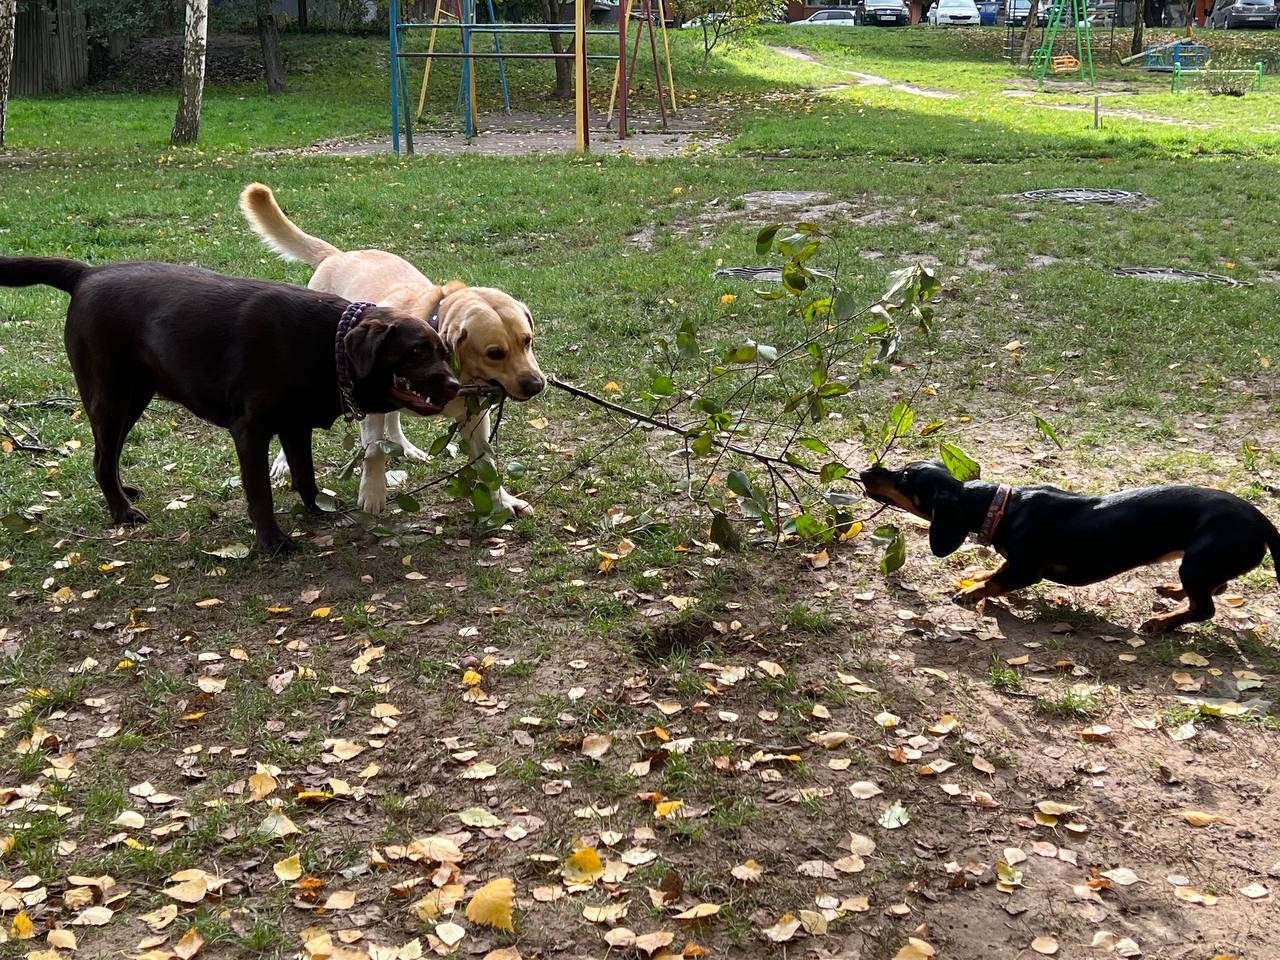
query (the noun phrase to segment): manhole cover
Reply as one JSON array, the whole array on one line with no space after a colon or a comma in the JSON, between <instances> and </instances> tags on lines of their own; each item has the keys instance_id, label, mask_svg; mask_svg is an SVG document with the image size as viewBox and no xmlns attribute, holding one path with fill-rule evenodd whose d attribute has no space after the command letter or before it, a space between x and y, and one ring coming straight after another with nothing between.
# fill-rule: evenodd
<instances>
[{"instance_id":1,"label":"manhole cover","mask_svg":"<svg viewBox=\"0 0 1280 960\"><path fill-rule=\"evenodd\" d=\"M1020 195L1025 199L1035 201L1046 201L1070 204L1134 204L1143 202L1147 199L1143 194L1121 190L1101 188L1051 188L1024 192Z\"/></svg>"},{"instance_id":2,"label":"manhole cover","mask_svg":"<svg viewBox=\"0 0 1280 960\"><path fill-rule=\"evenodd\" d=\"M714 270L713 277L717 279L733 279L751 282L765 282L780 283L782 279L782 268L773 266L761 266L757 267L733 267ZM820 278L829 280L834 278L831 274L809 267L811 273Z\"/></svg>"},{"instance_id":3,"label":"manhole cover","mask_svg":"<svg viewBox=\"0 0 1280 960\"><path fill-rule=\"evenodd\" d=\"M1156 281L1190 283L1202 282L1234 287L1247 287L1253 284L1226 276L1197 271L1174 268L1140 267L1123 267L1113 269L1113 274L1120 276L1131 276Z\"/></svg>"}]
</instances>

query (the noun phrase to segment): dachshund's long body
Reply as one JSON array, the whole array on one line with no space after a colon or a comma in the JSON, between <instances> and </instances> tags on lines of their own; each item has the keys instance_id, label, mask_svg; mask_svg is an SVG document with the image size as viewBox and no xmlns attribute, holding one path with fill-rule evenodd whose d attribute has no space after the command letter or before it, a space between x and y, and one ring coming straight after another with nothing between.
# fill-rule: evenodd
<instances>
[{"instance_id":1,"label":"dachshund's long body","mask_svg":"<svg viewBox=\"0 0 1280 960\"><path fill-rule=\"evenodd\" d=\"M1214 616L1214 597L1232 580L1259 565L1269 548L1280 574L1280 532L1262 512L1243 499L1224 491L1191 486L1156 486L1099 497L1073 493L1050 486L1009 487L982 481L958 482L940 462L918 462L896 471L875 467L861 474L869 496L930 521L930 546L937 557L953 553L970 534L978 534L1006 559L1002 566L962 592L959 599L976 601L1005 594L1044 580L1075 586L1091 584L1147 564L1179 558L1181 587L1161 588L1164 595L1188 600L1187 607L1151 618L1143 627L1160 632Z\"/></svg>"}]
</instances>

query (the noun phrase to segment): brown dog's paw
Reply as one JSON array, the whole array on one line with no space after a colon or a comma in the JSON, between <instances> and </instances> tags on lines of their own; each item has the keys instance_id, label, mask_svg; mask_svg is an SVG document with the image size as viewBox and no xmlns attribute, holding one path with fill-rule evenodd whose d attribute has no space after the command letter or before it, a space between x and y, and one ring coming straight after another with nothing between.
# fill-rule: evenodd
<instances>
[{"instance_id":1,"label":"brown dog's paw","mask_svg":"<svg viewBox=\"0 0 1280 960\"><path fill-rule=\"evenodd\" d=\"M126 506L117 511L114 517L115 524L122 526L137 526L149 523L149 519L148 515L134 507L130 506Z\"/></svg>"},{"instance_id":2,"label":"brown dog's paw","mask_svg":"<svg viewBox=\"0 0 1280 960\"><path fill-rule=\"evenodd\" d=\"M260 533L257 539L257 548L264 555L270 557L281 557L294 552L297 548L296 544L281 530L277 529L264 534Z\"/></svg>"},{"instance_id":3,"label":"brown dog's paw","mask_svg":"<svg viewBox=\"0 0 1280 960\"><path fill-rule=\"evenodd\" d=\"M131 502L135 502L143 497L143 490L139 487L135 485L126 483L121 485L124 493Z\"/></svg>"}]
</instances>

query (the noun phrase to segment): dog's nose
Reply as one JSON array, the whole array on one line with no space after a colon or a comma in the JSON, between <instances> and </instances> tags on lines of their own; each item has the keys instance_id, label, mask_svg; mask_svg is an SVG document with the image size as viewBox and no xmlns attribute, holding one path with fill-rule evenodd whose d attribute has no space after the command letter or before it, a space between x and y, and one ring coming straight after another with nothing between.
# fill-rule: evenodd
<instances>
[{"instance_id":1,"label":"dog's nose","mask_svg":"<svg viewBox=\"0 0 1280 960\"><path fill-rule=\"evenodd\" d=\"M457 394L460 388L460 382L454 377L448 374L435 380L432 398L434 402L443 403L453 399Z\"/></svg>"},{"instance_id":2,"label":"dog's nose","mask_svg":"<svg viewBox=\"0 0 1280 960\"><path fill-rule=\"evenodd\" d=\"M525 399L529 399L540 393L546 386L545 380L542 376L536 375L527 375L521 379L520 383L523 395Z\"/></svg>"}]
</instances>

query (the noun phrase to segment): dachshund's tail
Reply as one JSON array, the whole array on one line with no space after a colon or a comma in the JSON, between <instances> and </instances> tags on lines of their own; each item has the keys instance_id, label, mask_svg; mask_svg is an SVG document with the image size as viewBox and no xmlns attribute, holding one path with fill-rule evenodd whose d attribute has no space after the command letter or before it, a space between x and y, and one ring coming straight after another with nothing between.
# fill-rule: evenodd
<instances>
[{"instance_id":1,"label":"dachshund's tail","mask_svg":"<svg viewBox=\"0 0 1280 960\"><path fill-rule=\"evenodd\" d=\"M36 285L51 286L72 294L83 276L92 269L88 264L69 259L38 257L0 257L0 286L21 287Z\"/></svg>"}]
</instances>

